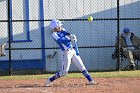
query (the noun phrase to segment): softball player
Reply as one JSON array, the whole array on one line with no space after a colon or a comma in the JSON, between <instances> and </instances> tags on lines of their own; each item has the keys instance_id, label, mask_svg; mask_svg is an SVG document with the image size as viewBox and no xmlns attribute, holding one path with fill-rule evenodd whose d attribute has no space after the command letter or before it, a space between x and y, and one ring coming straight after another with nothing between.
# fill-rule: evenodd
<instances>
[{"instance_id":1,"label":"softball player","mask_svg":"<svg viewBox=\"0 0 140 93\"><path fill-rule=\"evenodd\" d=\"M70 67L71 62L75 62L74 63L79 69L82 73L87 79L90 82L86 83L89 85L93 85L98 83L94 81L86 69L79 55L80 54L75 51L77 50L73 48L72 42L77 41L76 36L73 34L68 33L62 26L62 23L58 20L52 20L50 24L50 26L53 30L52 36L59 46L61 50L61 54L62 70L59 72L58 72L53 76L49 78L48 79L45 83L46 88L48 86L50 86L50 83L57 79L66 75L67 75Z\"/></svg>"}]
</instances>

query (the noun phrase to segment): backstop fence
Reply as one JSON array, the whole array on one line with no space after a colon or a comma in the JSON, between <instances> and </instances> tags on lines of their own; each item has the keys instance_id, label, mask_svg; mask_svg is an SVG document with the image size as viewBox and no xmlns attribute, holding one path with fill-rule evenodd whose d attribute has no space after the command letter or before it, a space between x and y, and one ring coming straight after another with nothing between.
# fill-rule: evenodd
<instances>
[{"instance_id":1,"label":"backstop fence","mask_svg":"<svg viewBox=\"0 0 140 93\"><path fill-rule=\"evenodd\" d=\"M55 42L51 36L52 31L49 27L49 24L52 19L59 19L63 24L65 29L71 33L73 33L77 36L80 55L85 65L89 71L106 71L119 70L123 67L126 67L128 64L127 60L123 60L127 62L122 62L120 47L119 41L117 44L117 52L118 54L116 60L112 59L112 53L114 53L116 40L118 40L121 38L118 38L121 34L124 28L129 28L131 32L140 37L140 30L139 32L140 26L140 0L0 0L0 44L6 43L6 48L5 50L6 56L0 57L0 73L3 74L7 73L8 75L24 73L23 72L32 74L33 73L53 72L61 70L61 64L59 55L60 50ZM69 71L78 71L78 69L72 64ZM94 21L90 21L92 22L87 21L88 16L92 16Z\"/></svg>"}]
</instances>

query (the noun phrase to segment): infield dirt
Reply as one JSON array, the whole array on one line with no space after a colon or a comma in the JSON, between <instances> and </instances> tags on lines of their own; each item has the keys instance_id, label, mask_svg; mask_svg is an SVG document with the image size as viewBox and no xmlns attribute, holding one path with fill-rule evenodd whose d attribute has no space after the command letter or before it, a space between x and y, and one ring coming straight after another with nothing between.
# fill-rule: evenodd
<instances>
[{"instance_id":1,"label":"infield dirt","mask_svg":"<svg viewBox=\"0 0 140 93\"><path fill-rule=\"evenodd\" d=\"M140 93L140 78L95 78L96 81L100 83L97 85L85 85L86 81L87 82L85 78L61 78L55 81L54 81L50 87L44 87L44 81L45 83L46 79L39 79L21 80L0 80L0 93Z\"/></svg>"}]
</instances>

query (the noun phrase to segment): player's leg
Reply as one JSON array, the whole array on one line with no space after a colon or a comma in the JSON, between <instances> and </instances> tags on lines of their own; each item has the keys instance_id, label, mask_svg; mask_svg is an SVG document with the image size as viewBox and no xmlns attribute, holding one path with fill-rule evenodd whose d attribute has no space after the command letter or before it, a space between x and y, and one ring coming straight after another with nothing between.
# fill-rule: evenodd
<instances>
[{"instance_id":1,"label":"player's leg","mask_svg":"<svg viewBox=\"0 0 140 93\"><path fill-rule=\"evenodd\" d=\"M62 77L68 74L68 72L71 62L71 57L70 59L69 55L63 55L62 58L61 63L62 61L62 68L60 72L58 72L52 77L50 79L51 82L55 80L60 77Z\"/></svg>"},{"instance_id":2,"label":"player's leg","mask_svg":"<svg viewBox=\"0 0 140 93\"><path fill-rule=\"evenodd\" d=\"M130 65L130 68L133 70L135 67L134 61L133 52L129 50L128 50L124 52L126 53L125 54L128 61Z\"/></svg>"},{"instance_id":3,"label":"player's leg","mask_svg":"<svg viewBox=\"0 0 140 93\"><path fill-rule=\"evenodd\" d=\"M3 56L6 56L5 52L6 44L6 43L2 45L2 50Z\"/></svg>"},{"instance_id":4,"label":"player's leg","mask_svg":"<svg viewBox=\"0 0 140 93\"><path fill-rule=\"evenodd\" d=\"M82 60L81 60L80 56L78 56L75 54L72 59L72 63L73 61L74 63L79 69L89 82L88 84L93 85L98 83L96 82L95 82L89 73L84 65Z\"/></svg>"},{"instance_id":5,"label":"player's leg","mask_svg":"<svg viewBox=\"0 0 140 93\"><path fill-rule=\"evenodd\" d=\"M140 50L134 50L132 51L133 55L133 58L136 58L134 60L138 58L140 58Z\"/></svg>"},{"instance_id":6,"label":"player's leg","mask_svg":"<svg viewBox=\"0 0 140 93\"><path fill-rule=\"evenodd\" d=\"M69 51L66 51L61 53L62 55L61 56L62 68L60 72L58 72L53 76L49 78L48 79L46 83L45 82L45 86L49 86L51 82L52 82L57 79L66 75L67 75L70 67L71 61L71 57L72 57L69 53Z\"/></svg>"},{"instance_id":7,"label":"player's leg","mask_svg":"<svg viewBox=\"0 0 140 93\"><path fill-rule=\"evenodd\" d=\"M2 44L4 45L0 45L0 56L6 56L5 52L6 44Z\"/></svg>"}]
</instances>

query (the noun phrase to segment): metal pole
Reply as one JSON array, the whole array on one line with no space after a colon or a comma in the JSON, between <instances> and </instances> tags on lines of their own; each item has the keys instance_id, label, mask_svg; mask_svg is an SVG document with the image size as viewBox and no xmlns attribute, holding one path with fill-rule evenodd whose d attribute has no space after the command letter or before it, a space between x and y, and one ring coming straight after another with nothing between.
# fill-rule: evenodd
<instances>
[{"instance_id":1,"label":"metal pole","mask_svg":"<svg viewBox=\"0 0 140 93\"><path fill-rule=\"evenodd\" d=\"M9 46L9 75L12 75L11 62L11 23L10 14L11 16L10 11L10 4L11 0L8 0L8 38L9 42L8 40Z\"/></svg>"},{"instance_id":2,"label":"metal pole","mask_svg":"<svg viewBox=\"0 0 140 93\"><path fill-rule=\"evenodd\" d=\"M119 8L120 10L119 4L119 0L117 0L117 49L118 47L117 52L117 63L116 68L119 72L120 68L120 62L121 64L120 55L120 36L119 38L120 34L120 12Z\"/></svg>"}]
</instances>

